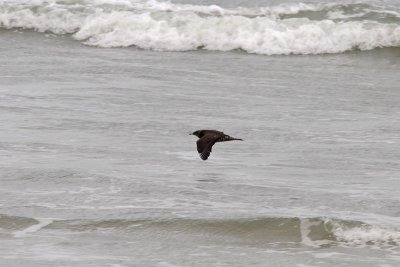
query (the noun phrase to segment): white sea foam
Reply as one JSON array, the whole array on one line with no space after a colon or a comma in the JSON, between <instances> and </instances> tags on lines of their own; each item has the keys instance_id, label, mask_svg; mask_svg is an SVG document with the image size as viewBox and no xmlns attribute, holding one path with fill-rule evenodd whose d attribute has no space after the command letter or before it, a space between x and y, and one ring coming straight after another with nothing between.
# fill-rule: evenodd
<instances>
[{"instance_id":1,"label":"white sea foam","mask_svg":"<svg viewBox=\"0 0 400 267\"><path fill-rule=\"evenodd\" d=\"M31 29L41 32L52 32L58 34L72 33L74 38L90 46L109 47L122 47L135 46L140 48L167 51L184 51L200 49L219 51L241 50L251 53L270 55L279 54L306 54L339 53L354 49L369 50L380 47L400 47L400 16L397 23L386 23L375 20L351 20L352 17L359 17L358 13L341 12L347 7L317 4L289 4L270 7L225 9L215 5L208 6L173 4L168 2L119 0L112 1L75 1L65 5L66 1L48 1L38 0L29 2L20 2L0 1L0 26L7 29L18 28ZM316 12L324 11L326 14L317 19L298 14L305 11ZM391 18L396 17L396 12L383 10L382 14L390 14ZM365 7L365 12L371 11Z\"/></svg>"},{"instance_id":2,"label":"white sea foam","mask_svg":"<svg viewBox=\"0 0 400 267\"><path fill-rule=\"evenodd\" d=\"M359 227L347 227L343 225L337 224L334 229L334 233L338 241L344 242L351 245L362 246L369 245L386 246L384 245L392 246L396 246L400 245L400 231L396 231L392 229L387 229L375 226L368 225L364 225Z\"/></svg>"},{"instance_id":3,"label":"white sea foam","mask_svg":"<svg viewBox=\"0 0 400 267\"><path fill-rule=\"evenodd\" d=\"M41 219L37 219L38 221L38 223L30 226L20 231L15 232L14 235L16 237L24 237L26 234L36 232L48 225L52 223L54 220L55 219L42 218Z\"/></svg>"},{"instance_id":4,"label":"white sea foam","mask_svg":"<svg viewBox=\"0 0 400 267\"><path fill-rule=\"evenodd\" d=\"M303 244L308 246L317 247L328 244L334 244L338 245L355 247L374 246L379 248L390 247L398 247L400 244L400 230L393 228L384 228L386 227L367 224L361 222L340 220L325 218L301 218L299 228Z\"/></svg>"}]
</instances>

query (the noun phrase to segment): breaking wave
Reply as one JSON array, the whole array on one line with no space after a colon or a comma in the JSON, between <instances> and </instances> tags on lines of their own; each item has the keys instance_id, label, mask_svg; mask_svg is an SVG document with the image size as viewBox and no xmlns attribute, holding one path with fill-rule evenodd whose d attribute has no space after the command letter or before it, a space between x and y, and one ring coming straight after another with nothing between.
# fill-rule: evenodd
<instances>
[{"instance_id":1,"label":"breaking wave","mask_svg":"<svg viewBox=\"0 0 400 267\"><path fill-rule=\"evenodd\" d=\"M122 231L128 234L135 234L139 233L148 234L168 235L174 233L193 235L200 234L204 237L211 239L223 239L230 238L252 243L295 242L310 246L322 247L327 246L348 246L353 247L372 246L378 248L398 248L400 244L400 229L389 228L372 225L363 222L322 217L308 218L292 217L294 218L271 217L267 218L219 219L148 219L128 220L118 219L97 221L93 220L72 220L38 219L0 215L0 233L10 233L17 237L21 237L41 230L57 230L77 232L110 231Z\"/></svg>"},{"instance_id":2,"label":"breaking wave","mask_svg":"<svg viewBox=\"0 0 400 267\"><path fill-rule=\"evenodd\" d=\"M151 49L159 51L184 51L202 49L216 51L242 50L251 53L268 55L285 54L307 54L340 53L356 49L367 50L383 47L400 47L400 14L395 8L376 6L364 3L320 4L289 4L267 7L226 9L215 5L210 6L173 4L168 2L128 0L101 1L87 0L64 0L0 1L0 27L7 29L26 29L57 34L72 34L73 38L91 46L106 47L125 47L134 46L144 49Z\"/></svg>"}]
</instances>

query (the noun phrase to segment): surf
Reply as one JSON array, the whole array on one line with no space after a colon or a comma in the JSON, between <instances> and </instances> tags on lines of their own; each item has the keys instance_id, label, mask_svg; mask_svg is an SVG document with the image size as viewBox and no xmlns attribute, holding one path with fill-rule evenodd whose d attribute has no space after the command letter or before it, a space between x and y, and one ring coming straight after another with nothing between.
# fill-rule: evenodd
<instances>
[{"instance_id":1,"label":"surf","mask_svg":"<svg viewBox=\"0 0 400 267\"><path fill-rule=\"evenodd\" d=\"M398 229L369 224L361 221L324 217L312 217L308 218L294 217L234 218L229 219L185 218L120 219L98 220L77 219L71 220L34 218L11 216L2 214L0 218L0 228L13 230L15 238L34 234L39 231L44 231L48 229L63 231L67 230L80 232L91 231L115 230L133 234L137 232L173 232L177 231L190 235L196 235L200 233L209 237L219 239L232 238L255 243L294 242L313 247L339 246L346 247L373 247L379 249L396 248L400 247L400 233Z\"/></svg>"},{"instance_id":2,"label":"surf","mask_svg":"<svg viewBox=\"0 0 400 267\"><path fill-rule=\"evenodd\" d=\"M365 4L289 4L267 7L226 9L215 5L208 6L175 4L155 1L129 1L104 3L100 1L45 1L21 2L5 1L0 2L0 27L6 29L22 29L53 33L58 35L69 34L76 40L90 46L105 47L135 47L160 51L187 51L196 50L225 51L240 50L249 53L266 55L312 54L339 53L355 50L369 50L385 47L400 47L400 16L397 10Z\"/></svg>"}]
</instances>

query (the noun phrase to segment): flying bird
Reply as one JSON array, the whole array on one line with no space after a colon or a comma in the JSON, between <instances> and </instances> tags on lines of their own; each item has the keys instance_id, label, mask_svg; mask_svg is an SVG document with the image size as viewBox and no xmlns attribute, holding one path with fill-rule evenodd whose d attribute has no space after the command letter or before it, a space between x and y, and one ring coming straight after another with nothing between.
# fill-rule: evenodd
<instances>
[{"instance_id":1,"label":"flying bird","mask_svg":"<svg viewBox=\"0 0 400 267\"><path fill-rule=\"evenodd\" d=\"M190 135L196 135L199 139L197 141L197 150L201 159L203 160L207 160L210 155L212 151L212 147L216 142L220 142L238 140L242 141L244 140L238 138L234 138L219 131L213 130L197 130Z\"/></svg>"}]
</instances>

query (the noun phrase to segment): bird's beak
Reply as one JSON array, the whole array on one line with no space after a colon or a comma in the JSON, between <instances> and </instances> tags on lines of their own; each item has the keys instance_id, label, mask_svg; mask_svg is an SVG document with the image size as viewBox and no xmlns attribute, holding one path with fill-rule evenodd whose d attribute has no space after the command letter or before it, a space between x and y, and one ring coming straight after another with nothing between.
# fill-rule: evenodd
<instances>
[{"instance_id":1,"label":"bird's beak","mask_svg":"<svg viewBox=\"0 0 400 267\"><path fill-rule=\"evenodd\" d=\"M193 135L193 133L189 133L189 135Z\"/></svg>"}]
</instances>

